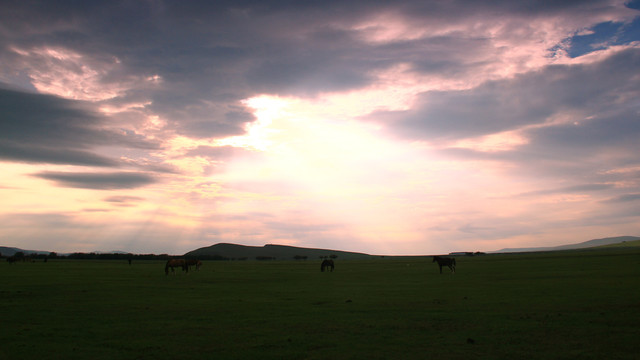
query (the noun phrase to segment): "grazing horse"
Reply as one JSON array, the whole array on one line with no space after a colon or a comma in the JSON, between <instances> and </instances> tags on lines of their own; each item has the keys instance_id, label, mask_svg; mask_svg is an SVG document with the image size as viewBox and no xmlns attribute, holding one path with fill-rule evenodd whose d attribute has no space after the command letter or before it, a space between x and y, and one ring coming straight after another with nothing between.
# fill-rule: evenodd
<instances>
[{"instance_id":1,"label":"grazing horse","mask_svg":"<svg viewBox=\"0 0 640 360\"><path fill-rule=\"evenodd\" d=\"M436 256L434 256L432 262L437 262L439 266L440 272L441 275L442 273L442 267L445 266L449 267L452 273L455 273L455 269L456 263L455 258L451 258Z\"/></svg>"},{"instance_id":2,"label":"grazing horse","mask_svg":"<svg viewBox=\"0 0 640 360\"><path fill-rule=\"evenodd\" d=\"M185 270L188 274L188 266L186 265L186 261L183 259L172 259L168 260L165 266L165 274L169 275L168 274L170 268L173 273L175 267L181 267L184 272Z\"/></svg>"},{"instance_id":3,"label":"grazing horse","mask_svg":"<svg viewBox=\"0 0 640 360\"><path fill-rule=\"evenodd\" d=\"M196 270L199 270L200 266L201 268L202 263L200 260L194 259L187 259L186 262L186 267L195 266Z\"/></svg>"},{"instance_id":4,"label":"grazing horse","mask_svg":"<svg viewBox=\"0 0 640 360\"><path fill-rule=\"evenodd\" d=\"M332 272L333 272L334 268L334 261L329 259L325 259L327 260L323 260L321 264L321 272L324 272L325 270L326 269Z\"/></svg>"}]
</instances>

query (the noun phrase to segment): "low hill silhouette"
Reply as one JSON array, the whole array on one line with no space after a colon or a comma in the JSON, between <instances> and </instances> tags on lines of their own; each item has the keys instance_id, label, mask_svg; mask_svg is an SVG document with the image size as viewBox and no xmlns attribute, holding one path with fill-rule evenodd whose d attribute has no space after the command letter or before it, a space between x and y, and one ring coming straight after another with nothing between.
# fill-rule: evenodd
<instances>
[{"instance_id":1,"label":"low hill silhouette","mask_svg":"<svg viewBox=\"0 0 640 360\"><path fill-rule=\"evenodd\" d=\"M493 253L516 252L550 251L582 249L591 248L616 244L619 246L624 246L624 244L634 242L640 240L640 237L632 236L621 236L617 237L611 237L591 240L575 244L571 244L552 247L517 248L506 248L491 252Z\"/></svg>"},{"instance_id":2,"label":"low hill silhouette","mask_svg":"<svg viewBox=\"0 0 640 360\"><path fill-rule=\"evenodd\" d=\"M364 259L371 258L372 255L361 253L335 250L308 248L269 244L262 246L250 246L227 243L219 243L214 245L197 249L186 253L184 256L189 257L202 257L234 259L261 259L292 260L298 258L305 258L313 260L323 257L332 256L341 259Z\"/></svg>"},{"instance_id":3,"label":"low hill silhouette","mask_svg":"<svg viewBox=\"0 0 640 360\"><path fill-rule=\"evenodd\" d=\"M10 247L0 246L0 254L3 256L12 256L16 254L17 252L21 252L25 254L26 255L47 255L51 252L47 251L33 250L26 250L14 247Z\"/></svg>"}]
</instances>

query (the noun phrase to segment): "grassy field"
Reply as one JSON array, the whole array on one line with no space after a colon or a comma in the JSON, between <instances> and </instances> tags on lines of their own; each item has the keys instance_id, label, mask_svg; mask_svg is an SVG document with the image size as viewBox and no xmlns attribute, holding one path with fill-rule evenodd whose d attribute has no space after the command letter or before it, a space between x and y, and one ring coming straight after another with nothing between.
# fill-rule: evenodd
<instances>
[{"instance_id":1,"label":"grassy field","mask_svg":"<svg viewBox=\"0 0 640 360\"><path fill-rule=\"evenodd\" d=\"M640 247L640 240L636 240L634 241L626 241L613 244L600 246L598 247L599 249L608 248L616 248L635 247Z\"/></svg>"},{"instance_id":2,"label":"grassy field","mask_svg":"<svg viewBox=\"0 0 640 360\"><path fill-rule=\"evenodd\" d=\"M10 358L45 359L189 359L493 359L514 358L557 359L633 359L640 353L640 248L635 249L459 257L457 274L440 274L429 258L387 258L375 260L337 261L334 273L320 273L318 261L282 262L205 262L200 271L165 276L162 262L146 262L80 261L52 260L46 263L0 263L0 322L0 353Z\"/></svg>"}]
</instances>

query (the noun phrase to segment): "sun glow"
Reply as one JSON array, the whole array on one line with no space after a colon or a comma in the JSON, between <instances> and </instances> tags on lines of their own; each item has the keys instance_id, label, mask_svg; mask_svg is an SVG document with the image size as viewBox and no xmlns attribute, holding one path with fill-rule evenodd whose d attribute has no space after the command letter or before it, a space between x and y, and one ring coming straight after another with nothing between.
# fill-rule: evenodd
<instances>
[{"instance_id":1,"label":"sun glow","mask_svg":"<svg viewBox=\"0 0 640 360\"><path fill-rule=\"evenodd\" d=\"M383 160L397 152L396 148L382 136L377 125L350 120L352 114L358 115L362 113L357 104L350 108L344 103L342 113L321 111L322 103L263 95L245 100L247 105L253 109L257 120L247 128L246 135L219 141L220 145L230 145L241 146L259 150L267 154L277 154L284 167L292 162L299 165L295 170L300 173L301 167L305 169L305 174L315 174L314 178L325 178L334 171L343 171L342 166L349 168L355 163L366 162L373 159Z\"/></svg>"},{"instance_id":2,"label":"sun glow","mask_svg":"<svg viewBox=\"0 0 640 360\"><path fill-rule=\"evenodd\" d=\"M344 234L353 234L375 241L390 236L418 239L417 233L408 222L414 219L405 216L407 187L423 188L424 178L416 178L416 168L420 168L429 157L424 148L405 142L393 141L387 138L379 125L354 120L351 116L361 115L363 111L361 102L349 107L347 102L343 102L342 113L337 108L327 109L321 106L332 98L312 101L263 95L246 101L247 106L253 108L257 121L248 128L246 135L218 142L223 145L239 146L254 150L255 156L238 157L226 164L224 173L215 174L213 178L225 184L227 190L233 192L235 199L242 198L242 202L232 200L220 205L219 211L239 214L266 208L269 213L309 223L311 227L327 227L327 232L335 232L330 226L338 226ZM302 211L305 215L304 219L294 219ZM331 237L342 237L336 232Z\"/></svg>"},{"instance_id":3,"label":"sun glow","mask_svg":"<svg viewBox=\"0 0 640 360\"><path fill-rule=\"evenodd\" d=\"M242 101L242 104L252 109L255 116L256 120L245 127L245 135L226 138L217 141L216 144L220 146L228 145L238 147L246 148L251 150L266 151L272 144L270 137L273 133L279 131L272 127L273 120L289 116L288 109L295 101L294 99L282 98L274 96L260 95Z\"/></svg>"}]
</instances>

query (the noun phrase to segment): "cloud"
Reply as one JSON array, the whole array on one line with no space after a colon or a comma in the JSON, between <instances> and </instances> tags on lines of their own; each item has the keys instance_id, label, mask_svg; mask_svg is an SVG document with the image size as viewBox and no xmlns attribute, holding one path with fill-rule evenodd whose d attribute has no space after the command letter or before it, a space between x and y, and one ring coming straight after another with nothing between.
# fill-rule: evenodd
<instances>
[{"instance_id":1,"label":"cloud","mask_svg":"<svg viewBox=\"0 0 640 360\"><path fill-rule=\"evenodd\" d=\"M238 154L248 153L248 150L232 146L206 146L202 145L190 150L183 155L188 156L201 156L209 158L212 160L221 160L228 159Z\"/></svg>"},{"instance_id":2,"label":"cloud","mask_svg":"<svg viewBox=\"0 0 640 360\"><path fill-rule=\"evenodd\" d=\"M617 196L613 198L608 199L602 202L609 203L623 203L632 202L640 200L640 193L632 193L628 194L625 194Z\"/></svg>"},{"instance_id":3,"label":"cloud","mask_svg":"<svg viewBox=\"0 0 640 360\"><path fill-rule=\"evenodd\" d=\"M127 196L124 195L120 196L112 196L102 199L111 205L116 206L123 208L128 207L133 207L137 205L141 202L145 200L144 198L136 196ZM108 210L102 209L95 209L92 211L106 211ZM89 211L91 210L85 209L82 211Z\"/></svg>"},{"instance_id":4,"label":"cloud","mask_svg":"<svg viewBox=\"0 0 640 360\"><path fill-rule=\"evenodd\" d=\"M137 188L154 183L158 180L149 174L128 172L96 173L64 172L39 172L31 176L53 181L59 186L77 188L81 188L101 190L130 189Z\"/></svg>"},{"instance_id":5,"label":"cloud","mask_svg":"<svg viewBox=\"0 0 640 360\"><path fill-rule=\"evenodd\" d=\"M121 195L117 196L110 196L106 198L105 197L103 201L117 204L129 204L129 203L142 201L145 199L144 198L136 196L132 196Z\"/></svg>"},{"instance_id":6,"label":"cloud","mask_svg":"<svg viewBox=\"0 0 640 360\"><path fill-rule=\"evenodd\" d=\"M112 159L102 156L97 155L87 151L80 151L68 149L62 149L37 146L14 143L7 141L0 141L0 158L13 161L35 163L64 164L89 166L112 167L118 166L118 162Z\"/></svg>"},{"instance_id":7,"label":"cloud","mask_svg":"<svg viewBox=\"0 0 640 360\"><path fill-rule=\"evenodd\" d=\"M520 196L536 196L554 194L579 193L587 193L601 191L610 189L614 187L612 184L582 184L578 185L574 185L554 189L540 190L533 191L520 194Z\"/></svg>"},{"instance_id":8,"label":"cloud","mask_svg":"<svg viewBox=\"0 0 640 360\"><path fill-rule=\"evenodd\" d=\"M572 112L583 115L579 120L610 110L612 104L624 111L625 107L631 106L636 95L640 96L640 79L628 75L640 71L640 49L628 49L595 64L579 65L552 65L538 71L519 75L514 78L488 82L469 90L449 91L431 91L420 94L411 110L378 112L370 114L367 118L381 123L400 136L416 140L436 141L441 140L454 140L477 137L535 126L541 126L553 121L553 117L563 113ZM543 127L540 131L553 131ZM637 131L633 125L629 124L633 131ZM618 134L624 135L624 130Z\"/></svg>"},{"instance_id":9,"label":"cloud","mask_svg":"<svg viewBox=\"0 0 640 360\"><path fill-rule=\"evenodd\" d=\"M78 165L105 167L117 167L121 163L116 159L94 153L92 149L99 146L120 146L131 148L149 150L159 148L159 144L130 131L115 130L108 128L107 119L91 110L87 105L81 102L67 100L55 96L35 94L0 88L0 158L24 162Z\"/></svg>"}]
</instances>

